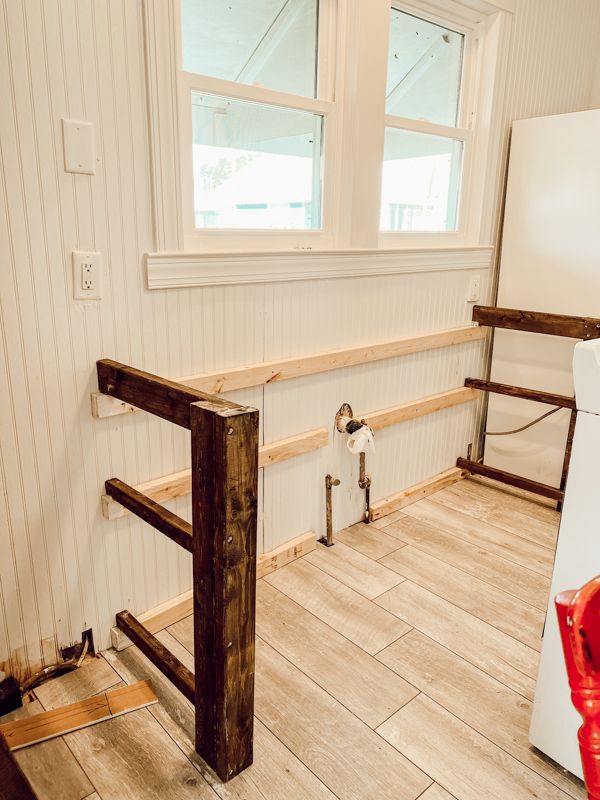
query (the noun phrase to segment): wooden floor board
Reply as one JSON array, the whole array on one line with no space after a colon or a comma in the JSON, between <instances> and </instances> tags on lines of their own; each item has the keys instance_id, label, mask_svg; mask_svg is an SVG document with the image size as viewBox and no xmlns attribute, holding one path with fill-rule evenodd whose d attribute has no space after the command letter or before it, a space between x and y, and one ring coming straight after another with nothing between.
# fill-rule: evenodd
<instances>
[{"instance_id":1,"label":"wooden floor board","mask_svg":"<svg viewBox=\"0 0 600 800\"><path fill-rule=\"evenodd\" d=\"M447 791L437 784L433 784L418 800L457 800L452 796Z\"/></svg>"},{"instance_id":2,"label":"wooden floor board","mask_svg":"<svg viewBox=\"0 0 600 800\"><path fill-rule=\"evenodd\" d=\"M473 576L514 596L518 599L544 612L547 607L550 582L548 578L473 544L468 543L437 526L407 516L386 528L387 533L396 537L404 543L409 544Z\"/></svg>"},{"instance_id":3,"label":"wooden floor board","mask_svg":"<svg viewBox=\"0 0 600 800\"><path fill-rule=\"evenodd\" d=\"M404 577L450 602L536 650L541 650L541 638L545 615L543 611L524 604L513 596L426 553L412 546L408 545L383 558L380 562L395 570Z\"/></svg>"},{"instance_id":4,"label":"wooden floor board","mask_svg":"<svg viewBox=\"0 0 600 800\"><path fill-rule=\"evenodd\" d=\"M473 476L463 482L461 488L475 497L485 496L497 503L521 512L526 515L558 525L560 518L560 514L557 510L554 502L540 496L533 495L517 488L500 484L496 481L480 476Z\"/></svg>"},{"instance_id":5,"label":"wooden floor board","mask_svg":"<svg viewBox=\"0 0 600 800\"><path fill-rule=\"evenodd\" d=\"M415 630L410 632L380 653L377 658L411 682L441 706L521 762L535 771L578 800L585 800L585 791L581 782L548 762L530 747L528 740L531 704L521 696L442 646Z\"/></svg>"},{"instance_id":6,"label":"wooden floor board","mask_svg":"<svg viewBox=\"0 0 600 800\"><path fill-rule=\"evenodd\" d=\"M381 530L370 525L359 523L335 533L335 542L341 542L374 560L380 559L385 556L404 545L392 536L389 536Z\"/></svg>"},{"instance_id":7,"label":"wooden floor board","mask_svg":"<svg viewBox=\"0 0 600 800\"><path fill-rule=\"evenodd\" d=\"M539 653L434 594L409 581L406 581L378 598L375 602L399 617L412 627L417 629L431 638L500 680L528 699L533 699Z\"/></svg>"},{"instance_id":8,"label":"wooden floor board","mask_svg":"<svg viewBox=\"0 0 600 800\"><path fill-rule=\"evenodd\" d=\"M409 630L409 626L393 615L314 566L302 559L268 576L264 580L370 654L374 654Z\"/></svg>"},{"instance_id":9,"label":"wooden floor board","mask_svg":"<svg viewBox=\"0 0 600 800\"><path fill-rule=\"evenodd\" d=\"M422 693L400 710L378 729L382 736L414 763L427 770L431 777L459 800L561 800L568 800L569 796L508 754Z\"/></svg>"},{"instance_id":10,"label":"wooden floor board","mask_svg":"<svg viewBox=\"0 0 600 800\"><path fill-rule=\"evenodd\" d=\"M321 544L303 560L312 564L365 597L371 599L388 590L399 583L401 579L396 572L387 568L365 555L339 541L332 548Z\"/></svg>"}]
</instances>

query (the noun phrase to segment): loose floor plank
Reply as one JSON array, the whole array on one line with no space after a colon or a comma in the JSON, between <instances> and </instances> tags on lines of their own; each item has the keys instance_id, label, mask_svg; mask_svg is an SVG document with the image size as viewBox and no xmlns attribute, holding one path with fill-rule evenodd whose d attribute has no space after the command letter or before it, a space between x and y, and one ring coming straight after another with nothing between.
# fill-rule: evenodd
<instances>
[{"instance_id":1,"label":"loose floor plank","mask_svg":"<svg viewBox=\"0 0 600 800\"><path fill-rule=\"evenodd\" d=\"M388 535L369 524L359 523L355 525L342 530L336 533L334 539L375 560L380 559L404 545L393 537Z\"/></svg>"},{"instance_id":2,"label":"loose floor plank","mask_svg":"<svg viewBox=\"0 0 600 800\"><path fill-rule=\"evenodd\" d=\"M547 577L551 576L553 564L554 551L537 545L530 541L456 511L444 507L427 499L404 509L407 515L443 529L468 542L476 545Z\"/></svg>"},{"instance_id":3,"label":"loose floor plank","mask_svg":"<svg viewBox=\"0 0 600 800\"><path fill-rule=\"evenodd\" d=\"M435 781L461 800L479 800L497 798L509 800L566 800L569 796L522 764L458 719L443 709L431 699L421 694L398 712L378 729L381 735L418 766L424 767Z\"/></svg>"},{"instance_id":4,"label":"loose floor plank","mask_svg":"<svg viewBox=\"0 0 600 800\"><path fill-rule=\"evenodd\" d=\"M83 770L62 739L55 739L38 744L31 748L25 748L14 753L14 758L29 780L38 800L83 800L93 794L94 788ZM41 704L34 700L15 711L2 717L2 723L24 719L43 711Z\"/></svg>"},{"instance_id":5,"label":"loose floor plank","mask_svg":"<svg viewBox=\"0 0 600 800\"><path fill-rule=\"evenodd\" d=\"M312 565L301 559L266 577L266 581L318 618L369 653L374 654L411 629L398 618Z\"/></svg>"},{"instance_id":6,"label":"loose floor plank","mask_svg":"<svg viewBox=\"0 0 600 800\"><path fill-rule=\"evenodd\" d=\"M260 582L257 587L257 634L305 674L373 729L417 694L415 688L387 668L381 669L382 665L364 651L265 582Z\"/></svg>"},{"instance_id":7,"label":"loose floor plank","mask_svg":"<svg viewBox=\"0 0 600 800\"><path fill-rule=\"evenodd\" d=\"M308 555L304 560L312 564L365 597L372 599L401 582L402 578L395 572L338 541L332 548L318 543L316 550Z\"/></svg>"},{"instance_id":8,"label":"loose floor plank","mask_svg":"<svg viewBox=\"0 0 600 800\"><path fill-rule=\"evenodd\" d=\"M404 543L408 543L448 564L458 567L461 571L474 576L508 593L540 610L546 611L550 584L549 579L475 545L470 544L436 526L432 526L419 520L407 516L384 529L387 534L396 537Z\"/></svg>"},{"instance_id":9,"label":"loose floor plank","mask_svg":"<svg viewBox=\"0 0 600 800\"><path fill-rule=\"evenodd\" d=\"M541 650L541 638L545 615L542 611L525 604L508 594L492 586L409 545L398 550L384 558L380 562L395 570L405 578L432 592L534 649Z\"/></svg>"},{"instance_id":10,"label":"loose floor plank","mask_svg":"<svg viewBox=\"0 0 600 800\"><path fill-rule=\"evenodd\" d=\"M459 608L409 581L406 581L375 600L375 602L396 615L408 624L500 680L528 699L533 699L539 654L535 651Z\"/></svg>"},{"instance_id":11,"label":"loose floor plank","mask_svg":"<svg viewBox=\"0 0 600 800\"><path fill-rule=\"evenodd\" d=\"M391 747L373 731L348 711L263 641L257 639L256 715L341 800L364 800L371 797L380 800L415 800L432 782L427 776Z\"/></svg>"},{"instance_id":12,"label":"loose floor plank","mask_svg":"<svg viewBox=\"0 0 600 800\"><path fill-rule=\"evenodd\" d=\"M532 705L510 689L464 660L417 631L412 631L378 654L377 658L411 682L437 703L518 760L578 800L585 800L586 794L582 782L557 768L530 748L528 734Z\"/></svg>"},{"instance_id":13,"label":"loose floor plank","mask_svg":"<svg viewBox=\"0 0 600 800\"><path fill-rule=\"evenodd\" d=\"M52 739L66 734L148 706L158 701L148 681L142 681L133 685L119 688L48 711L43 712L6 723L0 725L0 733L5 739L11 750L15 750Z\"/></svg>"}]
</instances>

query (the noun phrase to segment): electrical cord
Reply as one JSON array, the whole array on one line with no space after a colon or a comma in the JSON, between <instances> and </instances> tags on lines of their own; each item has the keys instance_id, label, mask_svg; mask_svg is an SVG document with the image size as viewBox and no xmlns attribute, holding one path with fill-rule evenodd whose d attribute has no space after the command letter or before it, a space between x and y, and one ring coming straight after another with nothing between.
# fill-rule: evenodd
<instances>
[{"instance_id":1,"label":"electrical cord","mask_svg":"<svg viewBox=\"0 0 600 800\"><path fill-rule=\"evenodd\" d=\"M523 426L513 430L498 432L485 431L485 436L503 436L515 434L524 431L559 411L564 407L560 406L555 408L554 408L537 418Z\"/></svg>"}]
</instances>

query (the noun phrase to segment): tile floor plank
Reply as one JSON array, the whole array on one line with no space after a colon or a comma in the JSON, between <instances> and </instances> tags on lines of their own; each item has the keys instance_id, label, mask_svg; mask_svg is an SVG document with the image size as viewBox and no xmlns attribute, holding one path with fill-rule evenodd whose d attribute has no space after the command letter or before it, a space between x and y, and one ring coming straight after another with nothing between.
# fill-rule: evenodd
<instances>
[{"instance_id":1,"label":"tile floor plank","mask_svg":"<svg viewBox=\"0 0 600 800\"><path fill-rule=\"evenodd\" d=\"M352 548L339 541L330 548L321 544L317 544L317 548L305 557L305 561L312 564L340 582L367 598L372 599L398 584L401 580L398 574Z\"/></svg>"},{"instance_id":2,"label":"tile floor plank","mask_svg":"<svg viewBox=\"0 0 600 800\"><path fill-rule=\"evenodd\" d=\"M378 560L392 552L403 546L403 544L393 537L386 534L382 531L375 528L370 524L359 523L355 525L342 530L335 534L334 540L339 541L368 557L375 560Z\"/></svg>"},{"instance_id":3,"label":"tile floor plank","mask_svg":"<svg viewBox=\"0 0 600 800\"><path fill-rule=\"evenodd\" d=\"M543 611L524 604L514 597L479 579L443 562L409 545L383 558L380 562L393 569L397 570L399 574L477 617L536 650L541 650L541 639L545 616Z\"/></svg>"},{"instance_id":4,"label":"tile floor plank","mask_svg":"<svg viewBox=\"0 0 600 800\"><path fill-rule=\"evenodd\" d=\"M373 655L411 628L398 618L309 563L303 558L264 578L264 580L367 652Z\"/></svg>"},{"instance_id":5,"label":"tile floor plank","mask_svg":"<svg viewBox=\"0 0 600 800\"><path fill-rule=\"evenodd\" d=\"M437 784L433 784L418 800L457 800L447 792L442 787Z\"/></svg>"},{"instance_id":6,"label":"tile floor plank","mask_svg":"<svg viewBox=\"0 0 600 800\"><path fill-rule=\"evenodd\" d=\"M460 800L568 800L569 796L509 755L423 694L421 694L400 710L377 730L382 736L413 762L422 768L426 768L435 781Z\"/></svg>"},{"instance_id":7,"label":"tile floor plank","mask_svg":"<svg viewBox=\"0 0 600 800\"><path fill-rule=\"evenodd\" d=\"M386 529L386 532L450 565L508 593L544 612L547 607L550 582L548 578L496 555L482 548L464 541L436 526L406 516Z\"/></svg>"},{"instance_id":8,"label":"tile floor plank","mask_svg":"<svg viewBox=\"0 0 600 800\"><path fill-rule=\"evenodd\" d=\"M410 581L406 581L378 598L375 602L398 616L410 625L480 668L488 674L496 676L500 681L528 699L533 699L539 654L532 649Z\"/></svg>"},{"instance_id":9,"label":"tile floor plank","mask_svg":"<svg viewBox=\"0 0 600 800\"><path fill-rule=\"evenodd\" d=\"M259 638L257 642L256 715L340 800L365 800L370 797L379 800L416 800L432 782L425 774L392 748L379 736Z\"/></svg>"},{"instance_id":10,"label":"tile floor plank","mask_svg":"<svg viewBox=\"0 0 600 800\"><path fill-rule=\"evenodd\" d=\"M521 762L578 800L585 800L586 794L582 782L556 767L530 747L528 737L531 709L531 703L471 664L417 631L411 631L379 654L377 658L411 682L434 701Z\"/></svg>"},{"instance_id":11,"label":"tile floor plank","mask_svg":"<svg viewBox=\"0 0 600 800\"><path fill-rule=\"evenodd\" d=\"M530 541L456 511L444 507L429 498L404 509L407 515L442 529L469 543L480 547L549 578L552 572L554 551L537 545Z\"/></svg>"},{"instance_id":12,"label":"tile floor plank","mask_svg":"<svg viewBox=\"0 0 600 800\"><path fill-rule=\"evenodd\" d=\"M517 510L526 515L558 525L560 520L560 513L556 509L556 504L544 498L528 493L524 493L518 488L500 484L496 481L480 476L473 476L461 483L461 489L475 497L486 497L501 505Z\"/></svg>"}]
</instances>

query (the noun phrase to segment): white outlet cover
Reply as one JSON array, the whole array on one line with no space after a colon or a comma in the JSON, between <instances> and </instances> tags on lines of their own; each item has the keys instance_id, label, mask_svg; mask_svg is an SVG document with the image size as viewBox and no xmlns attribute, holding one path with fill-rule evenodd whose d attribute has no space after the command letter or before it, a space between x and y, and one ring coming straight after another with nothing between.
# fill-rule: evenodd
<instances>
[{"instance_id":1,"label":"white outlet cover","mask_svg":"<svg viewBox=\"0 0 600 800\"><path fill-rule=\"evenodd\" d=\"M101 253L92 251L73 251L72 255L73 275L73 295L75 300L97 300L101 299L102 289L102 258ZM88 289L84 288L84 276L89 277L92 283L92 288ZM85 265L89 265L87 269Z\"/></svg>"},{"instance_id":2,"label":"white outlet cover","mask_svg":"<svg viewBox=\"0 0 600 800\"><path fill-rule=\"evenodd\" d=\"M95 174L96 168L95 160L94 131L92 123L86 121L62 119L64 158L64 167L66 172L89 174Z\"/></svg>"}]
</instances>

